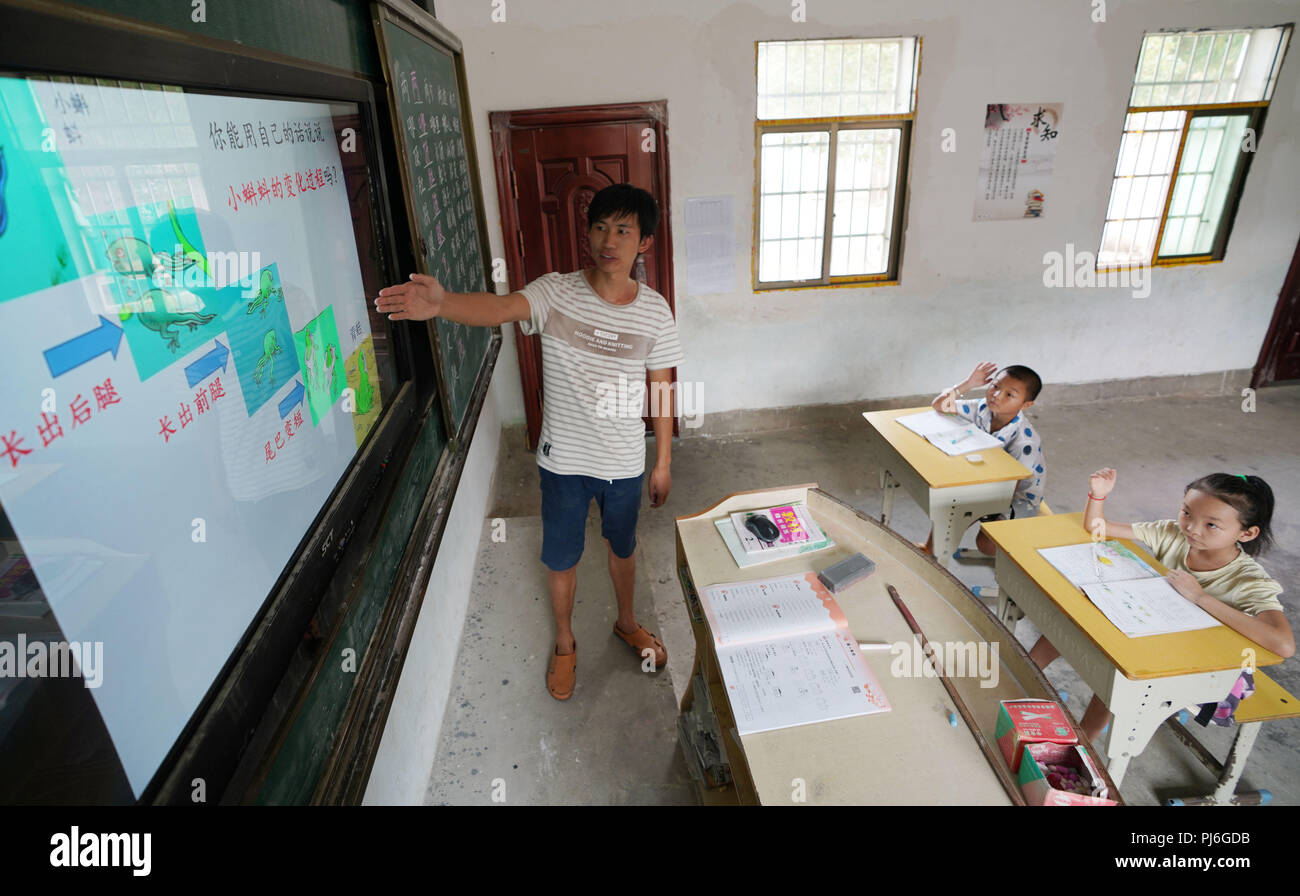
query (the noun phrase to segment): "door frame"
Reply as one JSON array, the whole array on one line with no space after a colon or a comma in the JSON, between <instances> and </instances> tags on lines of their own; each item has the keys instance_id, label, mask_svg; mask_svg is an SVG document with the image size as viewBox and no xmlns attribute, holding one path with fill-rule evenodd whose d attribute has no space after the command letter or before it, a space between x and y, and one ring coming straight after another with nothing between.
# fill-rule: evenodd
<instances>
[{"instance_id":1,"label":"door frame","mask_svg":"<svg viewBox=\"0 0 1300 896\"><path fill-rule=\"evenodd\" d=\"M661 238L657 242L657 251L666 259L668 275L660 284L660 291L676 318L675 297L673 293L673 268L670 191L667 134L667 100L490 112L489 120L509 289L513 293L526 285L521 242L522 238L517 202L517 182L511 162L511 131L545 127L623 123L650 120L654 129L655 147L654 168L663 190L661 214ZM527 423L527 448L536 449L533 433L540 431L541 417L540 347L535 337L524 336L519 322L513 324ZM673 434L678 435L678 418L674 415Z\"/></svg>"},{"instance_id":2,"label":"door frame","mask_svg":"<svg viewBox=\"0 0 1300 896\"><path fill-rule=\"evenodd\" d=\"M1300 289L1300 247L1298 240L1294 255L1283 284L1251 378L1251 389L1272 384L1276 379L1277 362L1283 353L1281 342L1284 337L1282 327L1291 313L1300 313L1300 310L1293 311L1291 307L1296 301L1292 298Z\"/></svg>"}]
</instances>

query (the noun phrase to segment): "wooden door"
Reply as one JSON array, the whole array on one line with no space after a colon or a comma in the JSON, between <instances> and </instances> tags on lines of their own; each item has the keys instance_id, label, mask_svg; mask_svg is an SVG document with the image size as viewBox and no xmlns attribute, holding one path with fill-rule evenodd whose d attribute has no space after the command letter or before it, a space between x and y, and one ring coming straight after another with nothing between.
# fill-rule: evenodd
<instances>
[{"instance_id":1,"label":"wooden door","mask_svg":"<svg viewBox=\"0 0 1300 896\"><path fill-rule=\"evenodd\" d=\"M1252 388L1280 382L1300 380L1300 243L1299 241L1282 290L1252 378Z\"/></svg>"},{"instance_id":2,"label":"wooden door","mask_svg":"<svg viewBox=\"0 0 1300 896\"><path fill-rule=\"evenodd\" d=\"M674 312L665 101L647 103L563 108L490 113L490 120L511 291L515 291L545 273L574 271L591 265L586 209L597 191L615 183L630 183L651 193L660 205L661 219L652 245L637 263L632 275L663 295ZM529 449L536 448L541 426L542 366L539 336L525 336L517 323L515 333L525 404Z\"/></svg>"}]
</instances>

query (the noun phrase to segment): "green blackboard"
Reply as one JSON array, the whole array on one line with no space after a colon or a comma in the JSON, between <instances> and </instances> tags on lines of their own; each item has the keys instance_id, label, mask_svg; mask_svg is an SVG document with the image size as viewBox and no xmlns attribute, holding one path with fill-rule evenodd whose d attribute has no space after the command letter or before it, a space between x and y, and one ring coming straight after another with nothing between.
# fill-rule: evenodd
<instances>
[{"instance_id":1,"label":"green blackboard","mask_svg":"<svg viewBox=\"0 0 1300 896\"><path fill-rule=\"evenodd\" d=\"M376 628L394 591L403 555L408 548L423 500L429 492L442 459L446 438L436 405L432 407L400 475L400 483L392 492L391 505L386 509L371 557L366 558L362 579L313 682L253 800L260 805L308 804L336 746L337 734L357 682L357 673L367 663L380 662L371 654Z\"/></svg>"},{"instance_id":2,"label":"green blackboard","mask_svg":"<svg viewBox=\"0 0 1300 896\"><path fill-rule=\"evenodd\" d=\"M487 292L486 244L466 106L457 72L457 53L431 32L426 33L413 24L398 21L389 10L378 6L376 20L395 129L398 133L407 208L413 232L414 251L422 273L433 274L450 292ZM435 342L451 436L462 436L466 429L466 417L475 387L486 364L496 328L472 327L437 319Z\"/></svg>"}]
</instances>

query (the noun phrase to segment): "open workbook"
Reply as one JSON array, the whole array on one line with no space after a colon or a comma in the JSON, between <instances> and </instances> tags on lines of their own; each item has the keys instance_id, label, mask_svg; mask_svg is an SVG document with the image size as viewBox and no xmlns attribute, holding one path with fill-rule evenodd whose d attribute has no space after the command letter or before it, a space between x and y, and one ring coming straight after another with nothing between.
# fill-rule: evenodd
<instances>
[{"instance_id":1,"label":"open workbook","mask_svg":"<svg viewBox=\"0 0 1300 896\"><path fill-rule=\"evenodd\" d=\"M891 708L881 686L865 662L841 608L813 572L771 579L718 585L705 589L701 601L712 633L722 675L740 735L885 711Z\"/></svg>"},{"instance_id":2,"label":"open workbook","mask_svg":"<svg viewBox=\"0 0 1300 896\"><path fill-rule=\"evenodd\" d=\"M1005 446L997 437L981 429L977 425L954 414L941 414L931 409L923 412L896 418L900 424L921 436L948 455L953 456L986 449L1001 449Z\"/></svg>"},{"instance_id":3,"label":"open workbook","mask_svg":"<svg viewBox=\"0 0 1300 896\"><path fill-rule=\"evenodd\" d=\"M1039 553L1088 597L1109 620L1127 636L1136 637L1195 630L1220 625L1218 621L1175 591L1165 578L1118 541L1101 542L1040 549Z\"/></svg>"}]
</instances>

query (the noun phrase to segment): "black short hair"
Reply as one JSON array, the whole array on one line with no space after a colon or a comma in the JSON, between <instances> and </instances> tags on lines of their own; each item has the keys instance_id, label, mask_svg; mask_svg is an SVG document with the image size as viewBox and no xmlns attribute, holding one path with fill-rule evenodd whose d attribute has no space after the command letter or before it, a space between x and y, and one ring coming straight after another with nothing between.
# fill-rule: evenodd
<instances>
[{"instance_id":1,"label":"black short hair","mask_svg":"<svg viewBox=\"0 0 1300 896\"><path fill-rule=\"evenodd\" d=\"M1042 381L1038 374L1032 369L1022 365L1010 365L1002 369L1002 372L1025 385L1028 401L1035 401L1041 391Z\"/></svg>"},{"instance_id":2,"label":"black short hair","mask_svg":"<svg viewBox=\"0 0 1300 896\"><path fill-rule=\"evenodd\" d=\"M1186 486L1185 493L1194 489L1211 496L1227 504L1237 511L1243 528L1259 526L1259 534L1252 540L1242 543L1243 550L1252 557L1262 553L1272 546L1271 520L1274 507L1274 495L1268 484L1259 476L1240 474L1214 473L1200 478Z\"/></svg>"},{"instance_id":3,"label":"black short hair","mask_svg":"<svg viewBox=\"0 0 1300 896\"><path fill-rule=\"evenodd\" d=\"M587 216L589 227L604 219L612 216L616 219L632 215L637 219L641 239L653 235L659 222L660 214L658 204L652 195L644 190L626 183L608 186L596 193L589 206Z\"/></svg>"}]
</instances>

